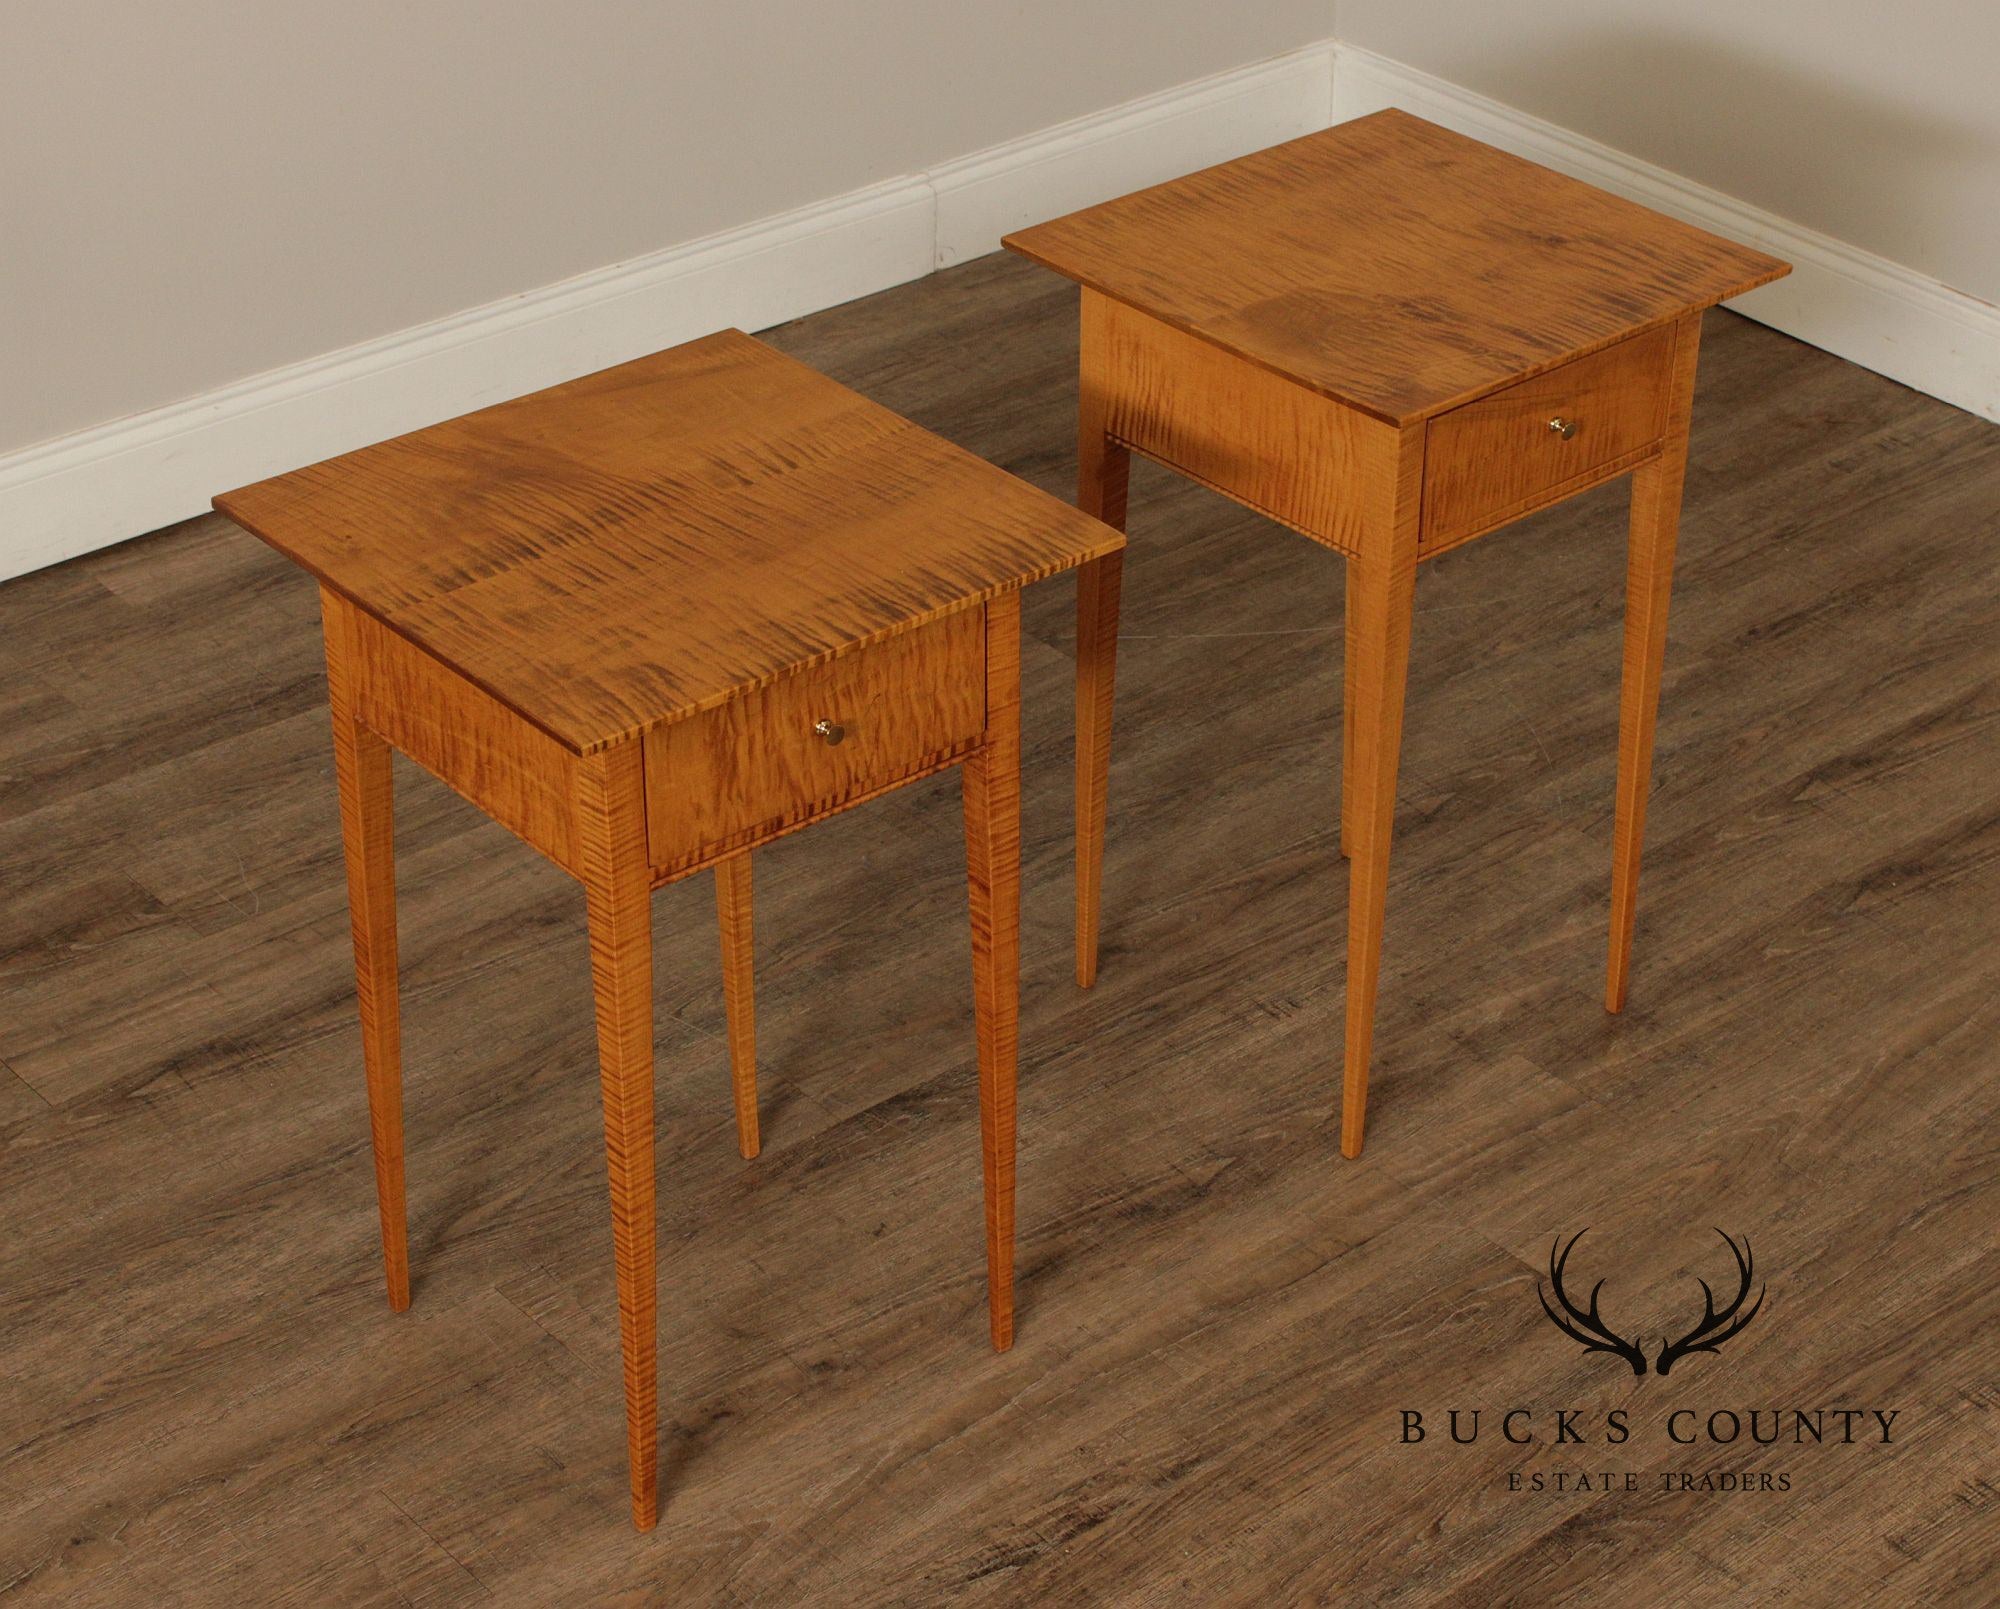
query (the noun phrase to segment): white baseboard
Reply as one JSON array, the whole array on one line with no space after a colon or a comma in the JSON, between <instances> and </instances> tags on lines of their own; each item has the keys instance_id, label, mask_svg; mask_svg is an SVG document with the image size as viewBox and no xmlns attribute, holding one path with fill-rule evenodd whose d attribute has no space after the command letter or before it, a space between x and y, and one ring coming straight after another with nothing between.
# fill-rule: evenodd
<instances>
[{"instance_id":1,"label":"white baseboard","mask_svg":"<svg viewBox=\"0 0 2000 1609\"><path fill-rule=\"evenodd\" d=\"M1331 121L1340 122L1393 105L1712 231L1770 252L1794 264L1791 276L1728 303L1732 309L1855 363L1988 419L2000 420L2000 308L1921 274L1450 83L1357 47L1336 44Z\"/></svg>"},{"instance_id":2,"label":"white baseboard","mask_svg":"<svg viewBox=\"0 0 2000 1609\"><path fill-rule=\"evenodd\" d=\"M904 282L994 249L1009 230L1393 103L1793 261L1794 276L1732 303L1750 316L1987 418L2000 418L2000 310L1912 272L1416 70L1329 40L1263 63L1212 76L908 176L244 380L197 397L0 456L0 580L202 513L215 493L730 325L758 329Z\"/></svg>"},{"instance_id":3,"label":"white baseboard","mask_svg":"<svg viewBox=\"0 0 2000 1609\"><path fill-rule=\"evenodd\" d=\"M213 494L732 325L756 330L920 277L940 265L995 249L1003 231L1326 125L1333 50L1324 42L1264 63L1209 77L973 156L253 377L190 399L0 456L0 580L203 513Z\"/></svg>"},{"instance_id":4,"label":"white baseboard","mask_svg":"<svg viewBox=\"0 0 2000 1609\"><path fill-rule=\"evenodd\" d=\"M1328 40L1271 60L1201 80L1035 133L935 168L928 174L937 194L937 267L944 267L997 250L1004 234L1328 126L1334 44Z\"/></svg>"},{"instance_id":5,"label":"white baseboard","mask_svg":"<svg viewBox=\"0 0 2000 1609\"><path fill-rule=\"evenodd\" d=\"M217 493L735 324L762 327L927 274L933 267L933 200L922 178L905 178L402 331L0 458L0 578L53 563L203 512Z\"/></svg>"}]
</instances>

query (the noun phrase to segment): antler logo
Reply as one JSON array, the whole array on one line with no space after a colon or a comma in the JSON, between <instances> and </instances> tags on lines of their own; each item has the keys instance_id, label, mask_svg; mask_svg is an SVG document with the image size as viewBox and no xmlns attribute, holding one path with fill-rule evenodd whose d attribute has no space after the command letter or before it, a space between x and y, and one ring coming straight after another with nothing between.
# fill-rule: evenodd
<instances>
[{"instance_id":1,"label":"antler logo","mask_svg":"<svg viewBox=\"0 0 2000 1609\"><path fill-rule=\"evenodd\" d=\"M1604 1282L1601 1278L1592 1289L1587 1312L1577 1308L1563 1289L1563 1276L1570 1253L1587 1231L1580 1231L1564 1246L1559 1239L1551 1244L1550 1279L1562 1311L1561 1316L1550 1304L1548 1294L1538 1280L1538 1289L1545 1312L1558 1329L1581 1344L1587 1352L1598 1351L1617 1355L1629 1362L1636 1376L1643 1376L1648 1368L1645 1355L1636 1341L1624 1338L1603 1322L1599 1310L1599 1296Z\"/></svg>"},{"instance_id":2,"label":"antler logo","mask_svg":"<svg viewBox=\"0 0 2000 1609\"><path fill-rule=\"evenodd\" d=\"M1647 1373L1647 1360L1638 1338L1628 1339L1610 1327L1601 1316L1599 1298L1604 1282L1601 1278L1592 1288L1587 1309L1578 1307L1564 1290L1563 1279L1569 1256L1588 1229L1580 1231L1564 1245L1559 1236L1551 1246L1549 1283L1554 1287L1555 1305L1550 1302L1549 1290L1537 1282L1543 1307L1552 1324L1589 1352L1604 1352L1624 1358L1637 1377ZM1696 1352L1715 1353L1723 1342L1742 1332L1760 1308L1766 1290L1761 1287L1746 1312L1743 1306L1752 1284L1753 1266L1747 1236L1740 1245L1724 1231L1716 1229L1736 1260L1740 1283L1735 1297L1718 1310L1714 1293L1706 1280L1698 1280L1704 1295L1704 1312L1693 1328L1674 1340L1663 1337L1653 1365L1657 1375L1666 1376L1676 1362Z\"/></svg>"}]
</instances>

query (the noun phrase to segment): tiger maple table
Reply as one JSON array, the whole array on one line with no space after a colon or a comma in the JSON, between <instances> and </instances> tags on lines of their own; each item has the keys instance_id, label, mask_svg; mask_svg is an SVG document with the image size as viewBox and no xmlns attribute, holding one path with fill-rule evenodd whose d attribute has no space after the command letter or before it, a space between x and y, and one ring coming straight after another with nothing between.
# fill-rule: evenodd
<instances>
[{"instance_id":1,"label":"tiger maple table","mask_svg":"<svg viewBox=\"0 0 2000 1609\"><path fill-rule=\"evenodd\" d=\"M1082 284L1078 503L1086 511L1123 526L1130 452L1136 450L1333 549L1347 558L1341 841L1350 872L1342 1152L1361 1148L1417 563L1619 474L1633 474L1606 1004L1617 1012L1624 999L1701 309L1788 273L1788 265L1397 111L1381 112L1019 232L1004 244ZM1095 981L1121 554L1111 553L1080 571L1077 706L1077 972L1083 986Z\"/></svg>"},{"instance_id":2,"label":"tiger maple table","mask_svg":"<svg viewBox=\"0 0 2000 1609\"><path fill-rule=\"evenodd\" d=\"M657 1511L651 890L709 865L718 868L734 1076L746 1155L757 1148L749 1050L749 849L949 764L962 765L972 937L991 1342L1011 1345L1019 870L1019 587L1116 550L1120 534L733 330L218 497L215 506L319 577L381 1227L391 1307L408 1306L391 811L391 747L403 751L584 883L595 996L635 1523L650 1529Z\"/></svg>"}]
</instances>

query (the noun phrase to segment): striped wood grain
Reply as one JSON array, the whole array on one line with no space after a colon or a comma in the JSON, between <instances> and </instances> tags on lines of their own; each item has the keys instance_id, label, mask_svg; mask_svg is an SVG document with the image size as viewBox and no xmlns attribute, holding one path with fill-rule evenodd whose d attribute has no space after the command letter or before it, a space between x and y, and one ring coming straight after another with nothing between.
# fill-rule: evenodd
<instances>
[{"instance_id":1,"label":"striped wood grain","mask_svg":"<svg viewBox=\"0 0 2000 1609\"><path fill-rule=\"evenodd\" d=\"M399 633L577 753L590 753L868 643L1113 550L1118 537L1065 504L741 333L730 330L218 497L215 505Z\"/></svg>"},{"instance_id":2,"label":"striped wood grain","mask_svg":"<svg viewBox=\"0 0 2000 1609\"><path fill-rule=\"evenodd\" d=\"M1348 489L1364 456L1395 433L1389 427L1142 312L1086 288L1081 297L1082 363L1096 371L1107 431L1114 439L1340 552L1355 552L1361 527Z\"/></svg>"},{"instance_id":3,"label":"striped wood grain","mask_svg":"<svg viewBox=\"0 0 2000 1609\"><path fill-rule=\"evenodd\" d=\"M1091 988L1097 973L1104 835L1106 825L1118 623L1123 566L1123 551L1113 551L1078 568L1074 762L1075 768L1075 964L1078 986ZM1077 507L1121 531L1126 525L1131 453L1116 437L1109 411L1116 389L1106 344L1105 303L1086 292L1081 315L1080 382L1077 440Z\"/></svg>"},{"instance_id":4,"label":"striped wood grain","mask_svg":"<svg viewBox=\"0 0 2000 1609\"><path fill-rule=\"evenodd\" d=\"M1635 500L1608 999L1622 1005L1659 667L1679 474L1654 475L1662 452L1684 461L1688 425L1675 335L1710 304L1788 273L1787 265L1400 112L1388 110L1008 236L1010 248L1079 282L1079 507L1105 509L1107 478L1126 473L1106 441L1136 450L1348 556L1339 845L1351 862L1342 1151L1358 1156L1363 1138L1417 562L1635 468ZM1100 945L1103 839L1117 627L1116 591L1089 577L1078 596L1075 942L1079 983L1095 983Z\"/></svg>"},{"instance_id":5,"label":"striped wood grain","mask_svg":"<svg viewBox=\"0 0 2000 1609\"><path fill-rule=\"evenodd\" d=\"M714 866L731 1083L739 1150L745 1160L758 1156L761 1146L757 1100L751 852L745 850L717 862Z\"/></svg>"},{"instance_id":6,"label":"striped wood grain","mask_svg":"<svg viewBox=\"0 0 2000 1609\"><path fill-rule=\"evenodd\" d=\"M1624 1010L1636 913L1639 871L1667 629L1667 616L1684 479L1701 329L1698 313L1683 319L1674 332L1665 447L1660 455L1634 472L1631 489L1622 666L1609 947L1605 999L1607 1011Z\"/></svg>"},{"instance_id":7,"label":"striped wood grain","mask_svg":"<svg viewBox=\"0 0 2000 1609\"><path fill-rule=\"evenodd\" d=\"M356 715L369 728L565 870L578 872L573 797L576 757L544 732L331 590L321 588L328 619L336 618L351 666L349 676Z\"/></svg>"},{"instance_id":8,"label":"striped wood grain","mask_svg":"<svg viewBox=\"0 0 2000 1609\"><path fill-rule=\"evenodd\" d=\"M1070 588L1025 593L1020 1340L1002 1356L973 1342L976 1105L956 777L941 776L757 853L764 1160L735 1155L707 878L656 895L665 1514L653 1538L633 1537L613 1401L619 1349L576 887L414 766L395 768L416 1309L384 1312L316 591L270 549L210 517L0 588L0 1329L5 1609L231 1604L1167 1602L1540 1603L1576 1594L1581 1540L1594 1588L1632 1603L1990 1601L1995 1363L2000 889L2000 429L1726 312L1705 321L1660 737L1630 1009L1603 1015L1605 862L1615 770L1626 488L1609 486L1421 569L1367 1156L1345 1168L1317 1111L1340 1026L1345 877L1332 855L1342 564L1147 462L1134 465L1102 980L1089 996L1069 986ZM770 338L884 403L1067 496L1073 486L1075 291L1018 259L994 256L803 321ZM1562 1345L1536 1300L1552 1234L1591 1223L1580 1265L1619 1319L1688 1317L1726 1255L1707 1225L1750 1231L1772 1294L1744 1336L1660 1380ZM1675 1405L1900 1407L1895 1446L1716 1448L1711 1467L1792 1472L1790 1493L1660 1494L1690 1459L1661 1432ZM1629 1407L1642 1493L1510 1493L1509 1473L1598 1467L1538 1413L1532 1443L1400 1443L1397 1408L1459 1405Z\"/></svg>"},{"instance_id":9,"label":"striped wood grain","mask_svg":"<svg viewBox=\"0 0 2000 1609\"><path fill-rule=\"evenodd\" d=\"M984 745L965 761L962 774L978 1061L981 1160L984 1189L990 1337L997 1352L1012 1346L1020 920L1020 593L1014 590L990 601L986 611L987 728Z\"/></svg>"},{"instance_id":10,"label":"striped wood grain","mask_svg":"<svg viewBox=\"0 0 2000 1609\"><path fill-rule=\"evenodd\" d=\"M406 1217L399 977L393 826L393 758L387 742L360 723L356 713L356 648L345 603L323 592L323 633L356 984L385 1275L391 1309L403 1312L411 1302Z\"/></svg>"},{"instance_id":11,"label":"striped wood grain","mask_svg":"<svg viewBox=\"0 0 2000 1609\"><path fill-rule=\"evenodd\" d=\"M1425 558L1630 468L1637 459L1657 452L1666 426L1675 326L1645 333L1452 410L1429 423L1420 550ZM1550 427L1559 419L1568 435Z\"/></svg>"},{"instance_id":12,"label":"striped wood grain","mask_svg":"<svg viewBox=\"0 0 2000 1609\"><path fill-rule=\"evenodd\" d=\"M816 814L859 793L919 771L934 757L962 750L977 739L984 725L984 622L976 605L893 635L746 693L714 709L657 727L646 734L650 853L655 867L686 865L711 846L737 842L803 810ZM830 742L814 728L823 719L839 729L839 742Z\"/></svg>"},{"instance_id":13,"label":"striped wood grain","mask_svg":"<svg viewBox=\"0 0 2000 1609\"><path fill-rule=\"evenodd\" d=\"M658 1519L657 1283L655 1206L651 884L645 841L645 798L640 745L630 742L585 758L576 768L575 799L581 877L585 888L612 1220L632 1513L637 1529L650 1531Z\"/></svg>"},{"instance_id":14,"label":"striped wood grain","mask_svg":"<svg viewBox=\"0 0 2000 1609\"><path fill-rule=\"evenodd\" d=\"M1348 624L1353 637L1353 679L1342 691L1354 714L1342 785L1351 810L1344 1066L1340 1147L1347 1158L1359 1156L1363 1142L1408 669L1426 432L1420 425L1405 431L1366 465L1355 491L1367 529L1359 554L1348 561Z\"/></svg>"},{"instance_id":15,"label":"striped wood grain","mask_svg":"<svg viewBox=\"0 0 2000 1609\"><path fill-rule=\"evenodd\" d=\"M1789 265L1400 111L1386 110L1017 232L1004 245L1084 285L1349 407L1397 425L1411 423L1782 276Z\"/></svg>"},{"instance_id":16,"label":"striped wood grain","mask_svg":"<svg viewBox=\"0 0 2000 1609\"><path fill-rule=\"evenodd\" d=\"M390 856L390 744L404 751L585 884L596 1011L634 1524L650 1530L659 1512L650 895L654 887L714 864L738 1150L758 1155L750 849L962 760L971 901L991 1332L997 1348L1011 1344L1019 869L1019 588L1027 581L1116 554L1123 536L738 332L728 332L220 498L217 506L320 576L384 1253L392 1305L408 1305L393 873Z\"/></svg>"}]
</instances>

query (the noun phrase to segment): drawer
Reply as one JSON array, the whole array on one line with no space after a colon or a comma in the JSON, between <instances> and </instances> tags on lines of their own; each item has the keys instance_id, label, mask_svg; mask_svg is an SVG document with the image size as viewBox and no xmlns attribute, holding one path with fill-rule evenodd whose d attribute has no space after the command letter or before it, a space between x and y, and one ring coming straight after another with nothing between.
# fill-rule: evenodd
<instances>
[{"instance_id":1,"label":"drawer","mask_svg":"<svg viewBox=\"0 0 2000 1609\"><path fill-rule=\"evenodd\" d=\"M1550 503L1628 465L1623 463L1658 442L1663 432L1675 334L1671 327L1637 336L1464 405L1431 421L1426 442L1420 551L1433 552Z\"/></svg>"},{"instance_id":2,"label":"drawer","mask_svg":"<svg viewBox=\"0 0 2000 1609\"><path fill-rule=\"evenodd\" d=\"M791 675L704 712L647 732L645 747L649 856L656 869L669 871L760 839L924 768L927 761L976 741L985 727L985 609L974 606ZM823 721L840 730L835 744L815 727Z\"/></svg>"}]
</instances>

